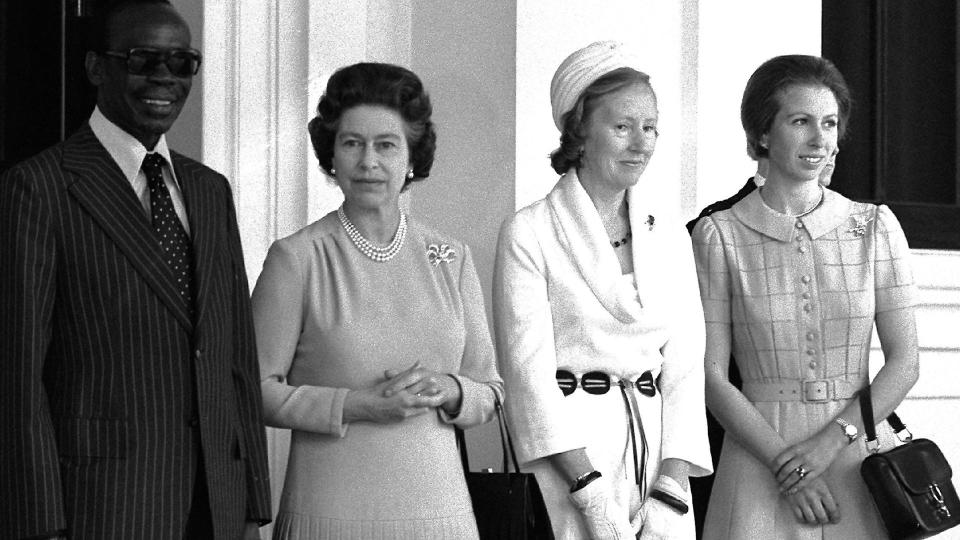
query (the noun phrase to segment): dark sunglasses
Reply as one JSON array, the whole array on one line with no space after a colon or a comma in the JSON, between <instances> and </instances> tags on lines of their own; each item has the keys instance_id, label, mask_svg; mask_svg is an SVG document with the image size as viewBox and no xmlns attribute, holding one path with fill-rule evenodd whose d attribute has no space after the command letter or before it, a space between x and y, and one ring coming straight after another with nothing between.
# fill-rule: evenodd
<instances>
[{"instance_id":1,"label":"dark sunglasses","mask_svg":"<svg viewBox=\"0 0 960 540\"><path fill-rule=\"evenodd\" d=\"M592 371L582 375L579 381L579 385L587 394L600 395L607 393L611 387L611 379L608 374L598 371ZM564 396L568 396L575 392L578 385L578 380L572 372L565 370L556 370L556 377L557 383ZM643 373L637 381L633 383L642 394L649 397L655 395L656 385L651 373L648 371Z\"/></svg>"},{"instance_id":2,"label":"dark sunglasses","mask_svg":"<svg viewBox=\"0 0 960 540\"><path fill-rule=\"evenodd\" d=\"M132 48L125 52L117 51L103 51L103 55L125 60L128 73L135 75L150 75L154 73L161 63L165 64L169 72L175 77L188 77L198 73L202 58L200 52L193 49L180 49L164 50L148 48Z\"/></svg>"}]
</instances>

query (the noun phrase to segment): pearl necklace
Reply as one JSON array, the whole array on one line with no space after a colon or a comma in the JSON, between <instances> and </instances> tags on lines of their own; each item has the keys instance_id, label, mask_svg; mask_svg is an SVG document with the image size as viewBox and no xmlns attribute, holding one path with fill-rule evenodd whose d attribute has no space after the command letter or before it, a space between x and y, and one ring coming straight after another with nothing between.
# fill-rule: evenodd
<instances>
[{"instance_id":1,"label":"pearl necklace","mask_svg":"<svg viewBox=\"0 0 960 540\"><path fill-rule=\"evenodd\" d=\"M338 217L347 234L348 237L357 249L367 257L376 262L385 262L390 260L399 252L403 245L407 230L407 221L406 216L401 210L400 221L396 234L390 244L384 247L376 246L364 237L349 219L341 206L337 212Z\"/></svg>"}]
</instances>

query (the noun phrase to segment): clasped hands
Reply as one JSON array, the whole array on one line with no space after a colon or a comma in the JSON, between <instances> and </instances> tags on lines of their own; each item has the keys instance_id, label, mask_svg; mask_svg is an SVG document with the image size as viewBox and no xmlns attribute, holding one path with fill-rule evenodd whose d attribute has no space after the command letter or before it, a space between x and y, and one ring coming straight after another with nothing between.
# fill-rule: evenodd
<instances>
[{"instance_id":1,"label":"clasped hands","mask_svg":"<svg viewBox=\"0 0 960 540\"><path fill-rule=\"evenodd\" d=\"M459 408L461 392L458 382L450 375L441 373L422 367L419 361L403 371L389 370L384 371L384 380L370 387L349 392L344 403L344 421L364 420L382 423L393 423L424 414L438 407L451 414L455 414Z\"/></svg>"},{"instance_id":2,"label":"clasped hands","mask_svg":"<svg viewBox=\"0 0 960 540\"><path fill-rule=\"evenodd\" d=\"M781 495L787 498L798 521L813 524L837 523L840 519L840 509L822 475L828 469L843 447L834 433L826 429L805 440L792 445L775 457L770 467L775 477Z\"/></svg>"},{"instance_id":3,"label":"clasped hands","mask_svg":"<svg viewBox=\"0 0 960 540\"><path fill-rule=\"evenodd\" d=\"M582 514L589 537L593 540L668 540L685 537L684 515L659 500L648 497L636 515L628 520L628 511L617 502L613 494L613 487L606 478L602 477L569 495L569 500Z\"/></svg>"}]
</instances>

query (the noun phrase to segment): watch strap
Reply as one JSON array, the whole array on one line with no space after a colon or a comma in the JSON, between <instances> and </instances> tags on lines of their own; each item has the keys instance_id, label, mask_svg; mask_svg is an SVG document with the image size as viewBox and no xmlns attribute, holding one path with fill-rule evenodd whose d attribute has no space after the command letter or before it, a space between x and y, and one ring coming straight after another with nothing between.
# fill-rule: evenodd
<instances>
[{"instance_id":1,"label":"watch strap","mask_svg":"<svg viewBox=\"0 0 960 540\"><path fill-rule=\"evenodd\" d=\"M684 515L689 512L689 505L684 501L670 494L658 489L652 489L649 494L649 497L657 500L663 503L679 513L679 514Z\"/></svg>"},{"instance_id":2,"label":"watch strap","mask_svg":"<svg viewBox=\"0 0 960 540\"><path fill-rule=\"evenodd\" d=\"M572 493L577 491L585 487L603 475L598 470L593 470L579 475L571 486L570 491Z\"/></svg>"}]
</instances>

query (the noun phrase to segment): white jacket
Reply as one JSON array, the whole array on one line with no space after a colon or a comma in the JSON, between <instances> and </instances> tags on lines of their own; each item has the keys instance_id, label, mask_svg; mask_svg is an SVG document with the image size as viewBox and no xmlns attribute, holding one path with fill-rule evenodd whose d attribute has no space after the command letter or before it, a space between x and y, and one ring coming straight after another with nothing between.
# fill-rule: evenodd
<instances>
[{"instance_id":1,"label":"white jacket","mask_svg":"<svg viewBox=\"0 0 960 540\"><path fill-rule=\"evenodd\" d=\"M555 370L566 369L579 376L595 369L631 381L648 369L660 376L658 398L662 398L662 419L642 418L649 441L660 442L659 458L677 458L690 462L693 477L713 472L706 430L703 375L704 323L690 240L680 222L649 206L637 186L627 191L636 289L623 274L596 209L573 170L563 176L547 197L519 211L503 225L498 243L494 283L493 305L499 366L505 385L506 407L521 463L565 451L597 444L577 419L577 400L564 397L556 383ZM621 400L619 389L613 388L610 399Z\"/></svg>"}]
</instances>

